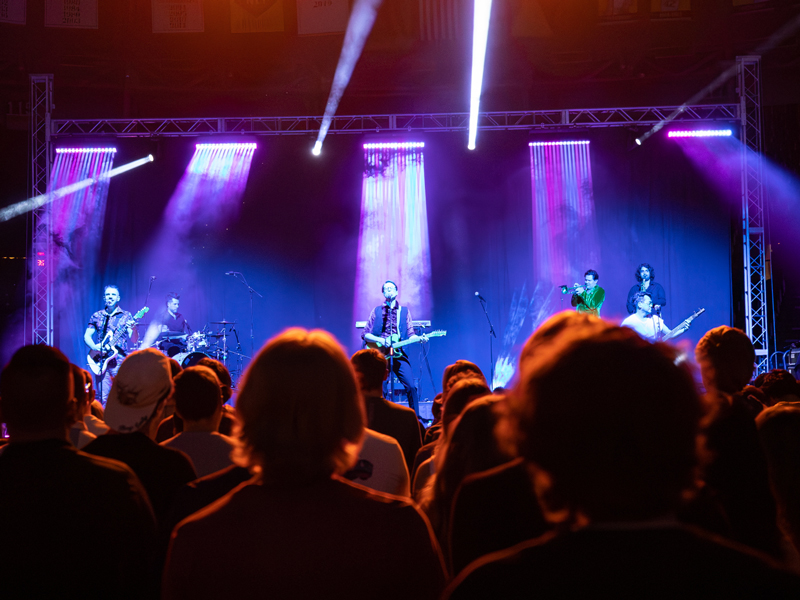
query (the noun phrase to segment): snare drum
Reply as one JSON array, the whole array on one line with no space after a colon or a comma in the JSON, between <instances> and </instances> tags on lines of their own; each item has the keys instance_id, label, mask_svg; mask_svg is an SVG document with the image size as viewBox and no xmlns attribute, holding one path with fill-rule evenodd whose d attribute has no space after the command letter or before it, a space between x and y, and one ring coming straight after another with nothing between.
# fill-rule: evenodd
<instances>
[{"instance_id":1,"label":"snare drum","mask_svg":"<svg viewBox=\"0 0 800 600\"><path fill-rule=\"evenodd\" d=\"M182 352L184 353L176 354L173 358L182 366L180 367L185 368L196 365L198 362L204 358L210 358L207 354L200 352Z\"/></svg>"},{"instance_id":2,"label":"snare drum","mask_svg":"<svg viewBox=\"0 0 800 600\"><path fill-rule=\"evenodd\" d=\"M188 349L190 352L199 351L200 349L208 347L208 342L205 333L201 332L194 332L187 338Z\"/></svg>"}]
</instances>

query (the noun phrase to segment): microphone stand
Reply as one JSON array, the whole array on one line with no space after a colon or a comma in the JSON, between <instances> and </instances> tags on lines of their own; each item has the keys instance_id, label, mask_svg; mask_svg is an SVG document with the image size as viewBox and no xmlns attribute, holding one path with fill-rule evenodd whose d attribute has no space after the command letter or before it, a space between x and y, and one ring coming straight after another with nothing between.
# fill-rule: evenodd
<instances>
[{"instance_id":1,"label":"microphone stand","mask_svg":"<svg viewBox=\"0 0 800 600\"><path fill-rule=\"evenodd\" d=\"M496 334L487 310L487 305L486 301L483 297L479 295L478 298L486 316L489 327L490 357L490 372L491 374L490 385L493 385L494 381L494 371L493 348L493 344L492 337L496 338Z\"/></svg>"},{"instance_id":2,"label":"microphone stand","mask_svg":"<svg viewBox=\"0 0 800 600\"><path fill-rule=\"evenodd\" d=\"M254 323L253 300L253 294L254 294L263 299L262 295L251 287L247 282L243 274L239 272L234 272L234 276L241 279L241 281L248 290L250 297L250 311L251 355L251 359L254 355Z\"/></svg>"}]
</instances>

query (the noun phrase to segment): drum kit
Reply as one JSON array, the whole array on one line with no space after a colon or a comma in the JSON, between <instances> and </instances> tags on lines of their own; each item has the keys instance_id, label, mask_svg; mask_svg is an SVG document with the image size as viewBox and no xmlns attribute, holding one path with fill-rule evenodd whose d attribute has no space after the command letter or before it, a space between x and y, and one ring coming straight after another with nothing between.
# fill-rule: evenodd
<instances>
[{"instance_id":1,"label":"drum kit","mask_svg":"<svg viewBox=\"0 0 800 600\"><path fill-rule=\"evenodd\" d=\"M155 347L165 355L175 360L184 368L196 365L202 359L208 357L221 361L228 367L228 361L236 361L240 371L242 361L250 358L239 351L238 334L235 329L236 322L224 320L209 323L201 330L190 334L179 331L163 331L157 339ZM229 339L233 335L236 340L236 351L229 347ZM220 327L210 329L208 325Z\"/></svg>"}]
</instances>

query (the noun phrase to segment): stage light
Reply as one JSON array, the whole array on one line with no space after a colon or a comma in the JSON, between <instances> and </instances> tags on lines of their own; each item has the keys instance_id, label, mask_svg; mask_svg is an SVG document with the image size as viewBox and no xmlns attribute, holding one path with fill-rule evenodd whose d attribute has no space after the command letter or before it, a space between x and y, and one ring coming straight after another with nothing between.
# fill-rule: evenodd
<instances>
[{"instance_id":1,"label":"stage light","mask_svg":"<svg viewBox=\"0 0 800 600\"><path fill-rule=\"evenodd\" d=\"M117 152L116 148L109 147L105 148L56 148L56 154L81 153L106 153L108 152L113 153Z\"/></svg>"},{"instance_id":2,"label":"stage light","mask_svg":"<svg viewBox=\"0 0 800 600\"><path fill-rule=\"evenodd\" d=\"M492 0L475 0L474 7L473 46L470 104L468 143L468 149L473 150L476 146L477 126L484 71L486 50L491 12Z\"/></svg>"},{"instance_id":3,"label":"stage light","mask_svg":"<svg viewBox=\"0 0 800 600\"><path fill-rule=\"evenodd\" d=\"M723 130L699 130L677 131L672 131L668 132L668 138L696 138L719 137L730 137L732 134L732 130L728 129Z\"/></svg>"},{"instance_id":4,"label":"stage light","mask_svg":"<svg viewBox=\"0 0 800 600\"><path fill-rule=\"evenodd\" d=\"M201 150L238 150L242 149L246 150L251 149L256 149L257 147L256 143L196 143L196 149Z\"/></svg>"},{"instance_id":5,"label":"stage light","mask_svg":"<svg viewBox=\"0 0 800 600\"><path fill-rule=\"evenodd\" d=\"M363 149L396 149L419 148L423 148L425 144L422 142L389 142L387 143L367 143L363 144Z\"/></svg>"},{"instance_id":6,"label":"stage light","mask_svg":"<svg viewBox=\"0 0 800 600\"><path fill-rule=\"evenodd\" d=\"M36 209L46 204L92 185L153 161L152 155L143 158L110 170L96 178L87 178L69 185L59 188L48 193L25 200L0 210L0 222L7 221L14 217ZM60 149L63 151L58 153L68 153L85 152L91 149ZM95 152L115 152L115 149L94 149Z\"/></svg>"},{"instance_id":7,"label":"stage light","mask_svg":"<svg viewBox=\"0 0 800 600\"><path fill-rule=\"evenodd\" d=\"M636 145L641 146L642 144L642 143L641 139L637 138L635 140Z\"/></svg>"},{"instance_id":8,"label":"stage light","mask_svg":"<svg viewBox=\"0 0 800 600\"><path fill-rule=\"evenodd\" d=\"M322 142L318 140L317 140L314 145L313 149L312 150L312 154L315 156L319 156L321 153L322 146Z\"/></svg>"},{"instance_id":9,"label":"stage light","mask_svg":"<svg viewBox=\"0 0 800 600\"><path fill-rule=\"evenodd\" d=\"M321 152L321 146L326 136L345 89L349 82L356 64L361 54L367 38L373 26L379 8L383 0L356 0L352 7L342 49L336 69L332 86L327 102L321 125L314 148ZM320 153L312 151L316 156Z\"/></svg>"},{"instance_id":10,"label":"stage light","mask_svg":"<svg viewBox=\"0 0 800 600\"><path fill-rule=\"evenodd\" d=\"M530 142L528 147L551 146L557 146L580 145L585 145L591 142L583 140L581 141L566 141L544 142Z\"/></svg>"}]
</instances>

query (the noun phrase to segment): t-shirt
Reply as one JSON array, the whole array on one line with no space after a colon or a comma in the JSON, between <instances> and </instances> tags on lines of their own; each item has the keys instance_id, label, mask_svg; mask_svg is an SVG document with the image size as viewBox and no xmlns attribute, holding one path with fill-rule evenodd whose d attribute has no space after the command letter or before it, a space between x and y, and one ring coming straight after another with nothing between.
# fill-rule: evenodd
<instances>
[{"instance_id":1,"label":"t-shirt","mask_svg":"<svg viewBox=\"0 0 800 600\"><path fill-rule=\"evenodd\" d=\"M409 474L402 451L398 442L392 437L365 428L364 441L355 466L344 475L345 478L374 490L400 496L410 496L409 481Z\"/></svg>"},{"instance_id":2,"label":"t-shirt","mask_svg":"<svg viewBox=\"0 0 800 600\"><path fill-rule=\"evenodd\" d=\"M185 453L191 459L198 477L202 477L225 468L231 465L230 453L234 446L233 439L215 432L184 432L164 441L160 445L175 449Z\"/></svg>"}]
</instances>

